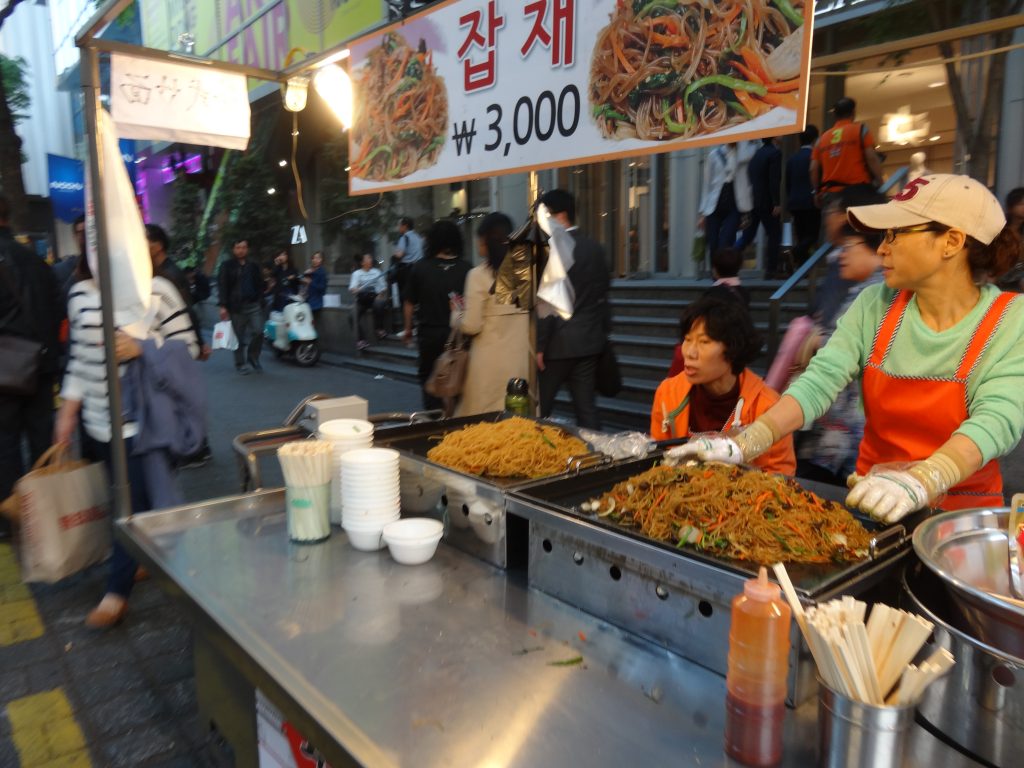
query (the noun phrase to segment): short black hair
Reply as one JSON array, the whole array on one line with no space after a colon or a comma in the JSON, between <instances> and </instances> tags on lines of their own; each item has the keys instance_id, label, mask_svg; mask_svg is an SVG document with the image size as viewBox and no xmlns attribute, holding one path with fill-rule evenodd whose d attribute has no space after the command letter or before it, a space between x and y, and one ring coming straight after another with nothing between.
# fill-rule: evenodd
<instances>
[{"instance_id":1,"label":"short black hair","mask_svg":"<svg viewBox=\"0 0 1024 768\"><path fill-rule=\"evenodd\" d=\"M540 198L538 202L546 206L550 214L565 213L571 223L575 223L576 214L575 205L575 200L572 194L565 190L559 189L553 189L543 194Z\"/></svg>"},{"instance_id":2,"label":"short black hair","mask_svg":"<svg viewBox=\"0 0 1024 768\"><path fill-rule=\"evenodd\" d=\"M1007 195L1005 201L1005 205L1008 214L1010 208L1014 207L1022 201L1024 201L1024 187L1018 187L1011 190Z\"/></svg>"},{"instance_id":3,"label":"short black hair","mask_svg":"<svg viewBox=\"0 0 1024 768\"><path fill-rule=\"evenodd\" d=\"M80 224L84 226L85 224L85 214L80 214L73 220L72 225L73 229Z\"/></svg>"},{"instance_id":4,"label":"short black hair","mask_svg":"<svg viewBox=\"0 0 1024 768\"><path fill-rule=\"evenodd\" d=\"M442 253L448 253L459 257L463 256L463 239L460 229L453 221L441 219L434 222L427 231L425 241L425 254L430 258Z\"/></svg>"},{"instance_id":5,"label":"short black hair","mask_svg":"<svg viewBox=\"0 0 1024 768\"><path fill-rule=\"evenodd\" d=\"M232 242L232 247L242 242L244 242L247 246L251 246L251 243L248 237L242 236L235 238Z\"/></svg>"},{"instance_id":6,"label":"short black hair","mask_svg":"<svg viewBox=\"0 0 1024 768\"><path fill-rule=\"evenodd\" d=\"M0 193L0 222L8 223L10 216L10 202L6 195Z\"/></svg>"},{"instance_id":7,"label":"short black hair","mask_svg":"<svg viewBox=\"0 0 1024 768\"><path fill-rule=\"evenodd\" d=\"M739 374L757 357L761 350L762 340L755 327L748 311L742 303L710 296L706 296L694 301L683 311L680 322L680 339L684 338L698 321L703 321L705 331L709 337L723 344L725 357L730 362L733 374Z\"/></svg>"},{"instance_id":8,"label":"short black hair","mask_svg":"<svg viewBox=\"0 0 1024 768\"><path fill-rule=\"evenodd\" d=\"M743 261L742 255L738 249L729 247L717 249L712 255L711 260L711 264L716 273L718 278L732 277L736 277L738 274Z\"/></svg>"},{"instance_id":9,"label":"short black hair","mask_svg":"<svg viewBox=\"0 0 1024 768\"><path fill-rule=\"evenodd\" d=\"M844 96L837 100L834 105L832 110L836 118L853 118L856 111L856 102L851 98Z\"/></svg>"},{"instance_id":10,"label":"short black hair","mask_svg":"<svg viewBox=\"0 0 1024 768\"><path fill-rule=\"evenodd\" d=\"M508 240L513 228L512 220L502 212L492 212L485 216L477 228L476 235L484 241L488 263L495 272L498 270L508 250Z\"/></svg>"},{"instance_id":11,"label":"short black hair","mask_svg":"<svg viewBox=\"0 0 1024 768\"><path fill-rule=\"evenodd\" d=\"M157 224L145 224L146 236L148 241L160 243L165 253L169 248L169 239L165 230Z\"/></svg>"},{"instance_id":12,"label":"short black hair","mask_svg":"<svg viewBox=\"0 0 1024 768\"><path fill-rule=\"evenodd\" d=\"M415 228L413 219L410 217L404 216L399 219L399 224L405 226L411 230Z\"/></svg>"},{"instance_id":13,"label":"short black hair","mask_svg":"<svg viewBox=\"0 0 1024 768\"><path fill-rule=\"evenodd\" d=\"M799 133L799 140L801 145L814 144L817 140L820 134L819 129L814 124L807 124L804 130Z\"/></svg>"}]
</instances>

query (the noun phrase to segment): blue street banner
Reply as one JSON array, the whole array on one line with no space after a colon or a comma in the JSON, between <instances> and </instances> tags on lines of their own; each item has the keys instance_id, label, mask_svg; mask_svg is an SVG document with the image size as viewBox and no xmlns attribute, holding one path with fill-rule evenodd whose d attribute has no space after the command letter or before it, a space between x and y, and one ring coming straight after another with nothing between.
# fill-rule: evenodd
<instances>
[{"instance_id":1,"label":"blue street banner","mask_svg":"<svg viewBox=\"0 0 1024 768\"><path fill-rule=\"evenodd\" d=\"M66 222L71 222L85 212L84 171L84 162L75 159L52 154L48 154L49 182L49 194L54 214L58 218Z\"/></svg>"}]
</instances>

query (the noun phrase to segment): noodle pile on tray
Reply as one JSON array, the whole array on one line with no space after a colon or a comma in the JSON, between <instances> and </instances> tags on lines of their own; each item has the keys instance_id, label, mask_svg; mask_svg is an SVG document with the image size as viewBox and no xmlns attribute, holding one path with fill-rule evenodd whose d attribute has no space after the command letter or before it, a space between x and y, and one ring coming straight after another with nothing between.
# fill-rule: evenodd
<instances>
[{"instance_id":1,"label":"noodle pile on tray","mask_svg":"<svg viewBox=\"0 0 1024 768\"><path fill-rule=\"evenodd\" d=\"M777 107L799 109L800 62L803 43L804 0L618 0L610 22L598 36L591 63L590 98L593 116L605 138L637 138L645 140L675 140L713 132L755 118Z\"/></svg>"},{"instance_id":2,"label":"noodle pile on tray","mask_svg":"<svg viewBox=\"0 0 1024 768\"><path fill-rule=\"evenodd\" d=\"M399 34L387 33L379 46L370 53L354 82L357 110L352 131L352 158L350 174L368 180L383 180L401 178L436 163L445 141L448 112L447 94L443 78L437 75L430 53L421 39L418 51L413 51Z\"/></svg>"},{"instance_id":3,"label":"noodle pile on tray","mask_svg":"<svg viewBox=\"0 0 1024 768\"><path fill-rule=\"evenodd\" d=\"M583 504L583 510L627 527L639 528L647 537L679 546L692 546L713 555L765 564L780 562L813 563L843 562L864 558L872 535L841 505L824 500L787 478L723 464L696 463L683 466L659 466L619 483L599 499Z\"/></svg>"},{"instance_id":4,"label":"noodle pile on tray","mask_svg":"<svg viewBox=\"0 0 1024 768\"><path fill-rule=\"evenodd\" d=\"M441 443L428 451L427 458L439 464L472 474L496 477L518 477L537 478L556 474L565 470L568 458L588 453L588 448L583 441L554 426L540 424L523 418L513 417L497 422L486 422L468 426L444 436Z\"/></svg>"}]
</instances>

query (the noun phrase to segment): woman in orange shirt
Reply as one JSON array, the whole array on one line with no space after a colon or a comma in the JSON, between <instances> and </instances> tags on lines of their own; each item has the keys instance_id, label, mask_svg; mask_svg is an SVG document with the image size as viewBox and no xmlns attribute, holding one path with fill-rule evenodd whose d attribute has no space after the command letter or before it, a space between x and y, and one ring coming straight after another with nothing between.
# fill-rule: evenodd
<instances>
[{"instance_id":1,"label":"woman in orange shirt","mask_svg":"<svg viewBox=\"0 0 1024 768\"><path fill-rule=\"evenodd\" d=\"M651 418L651 435L656 441L710 432L725 433L750 424L779 400L779 395L747 366L759 353L761 341L746 309L736 302L706 297L691 304L683 313L681 323L683 372L663 381L656 391ZM791 475L795 473L796 460L791 436L774 444L771 450L754 460L753 464L766 471Z\"/></svg>"}]
</instances>

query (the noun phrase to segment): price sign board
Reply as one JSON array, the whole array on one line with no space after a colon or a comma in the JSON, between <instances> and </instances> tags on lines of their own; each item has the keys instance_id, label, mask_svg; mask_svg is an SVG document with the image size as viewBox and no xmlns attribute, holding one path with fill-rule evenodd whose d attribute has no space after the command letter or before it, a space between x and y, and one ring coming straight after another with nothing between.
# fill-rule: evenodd
<instances>
[{"instance_id":1,"label":"price sign board","mask_svg":"<svg viewBox=\"0 0 1024 768\"><path fill-rule=\"evenodd\" d=\"M805 120L811 44L811 3L798 0L455 0L353 42L351 65L356 104L355 122L350 133L350 192L358 194L631 156L799 131Z\"/></svg>"}]
</instances>

